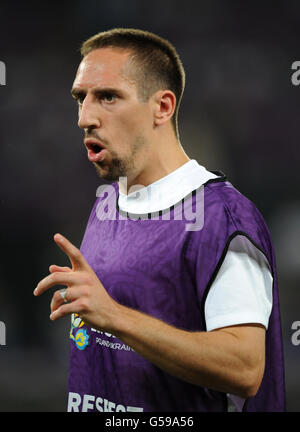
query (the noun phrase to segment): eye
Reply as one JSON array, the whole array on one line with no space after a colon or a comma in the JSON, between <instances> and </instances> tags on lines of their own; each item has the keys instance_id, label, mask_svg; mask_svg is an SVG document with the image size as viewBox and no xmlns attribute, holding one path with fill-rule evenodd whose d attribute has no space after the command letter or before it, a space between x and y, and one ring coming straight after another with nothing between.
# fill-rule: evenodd
<instances>
[{"instance_id":1,"label":"eye","mask_svg":"<svg viewBox=\"0 0 300 432\"><path fill-rule=\"evenodd\" d=\"M73 97L78 104L81 105L82 105L83 101L84 101L85 95L83 94L77 94L73 96Z\"/></svg>"},{"instance_id":2,"label":"eye","mask_svg":"<svg viewBox=\"0 0 300 432\"><path fill-rule=\"evenodd\" d=\"M111 93L106 93L102 95L102 100L103 100L108 103L112 103L115 102L115 101L117 97L115 94Z\"/></svg>"}]
</instances>

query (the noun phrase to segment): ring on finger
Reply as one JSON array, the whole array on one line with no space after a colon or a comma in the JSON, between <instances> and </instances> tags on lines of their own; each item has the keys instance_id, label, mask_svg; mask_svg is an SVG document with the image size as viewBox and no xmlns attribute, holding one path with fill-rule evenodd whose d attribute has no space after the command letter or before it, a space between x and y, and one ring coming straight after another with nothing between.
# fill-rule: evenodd
<instances>
[{"instance_id":1,"label":"ring on finger","mask_svg":"<svg viewBox=\"0 0 300 432\"><path fill-rule=\"evenodd\" d=\"M67 288L62 288L64 289L60 289L60 294L62 298L65 303L68 302L67 297Z\"/></svg>"}]
</instances>

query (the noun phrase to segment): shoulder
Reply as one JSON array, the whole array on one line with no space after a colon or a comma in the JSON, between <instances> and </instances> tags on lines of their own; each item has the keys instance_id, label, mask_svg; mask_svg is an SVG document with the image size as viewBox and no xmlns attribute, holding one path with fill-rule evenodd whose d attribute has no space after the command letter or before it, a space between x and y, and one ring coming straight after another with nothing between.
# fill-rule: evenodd
<instances>
[{"instance_id":1,"label":"shoulder","mask_svg":"<svg viewBox=\"0 0 300 432\"><path fill-rule=\"evenodd\" d=\"M243 194L229 182L225 180L218 179L207 182L204 186L204 204L203 208L204 218L204 222L201 231L193 233L190 240L192 245L199 249L205 248L210 250L214 250L216 255L221 255L223 250L227 250L231 240L239 234L246 237L259 249L266 255L272 255L272 244L268 227L262 215L254 203Z\"/></svg>"},{"instance_id":2,"label":"shoulder","mask_svg":"<svg viewBox=\"0 0 300 432\"><path fill-rule=\"evenodd\" d=\"M223 223L227 220L228 223L231 223L236 230L242 230L247 227L247 230L260 226L266 229L266 224L263 216L255 204L228 181L211 181L206 184L204 188L205 211L208 217L215 214L217 220L221 219Z\"/></svg>"},{"instance_id":3,"label":"shoulder","mask_svg":"<svg viewBox=\"0 0 300 432\"><path fill-rule=\"evenodd\" d=\"M256 208L253 202L244 195L235 187L229 181L225 180L224 181L218 180L220 181L208 181L204 186L205 199L206 198L208 204L213 205L217 205L221 208L225 208L233 210L238 206L242 206L252 208L250 209Z\"/></svg>"}]
</instances>

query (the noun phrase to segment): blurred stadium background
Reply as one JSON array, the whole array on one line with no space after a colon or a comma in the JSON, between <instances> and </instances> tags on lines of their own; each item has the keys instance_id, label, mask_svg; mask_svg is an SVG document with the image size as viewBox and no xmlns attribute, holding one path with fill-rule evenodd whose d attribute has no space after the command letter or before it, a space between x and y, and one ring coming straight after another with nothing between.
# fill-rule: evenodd
<instances>
[{"instance_id":1,"label":"blurred stadium background","mask_svg":"<svg viewBox=\"0 0 300 432\"><path fill-rule=\"evenodd\" d=\"M298 174L300 159L300 88L291 84L291 63L300 59L300 4L296 0L248 2L214 0L206 1L174 1L170 0L145 2L137 0L76 0L60 2L0 2L0 60L5 62L7 70L7 86L0 86L0 196L1 208L0 320L6 324L6 346L0 346L0 411L66 411L69 318L54 323L49 320L50 293L38 299L31 296L36 284L47 273L50 263L65 264L67 259L57 248L52 239L54 232L62 232L79 247L100 180L86 158L81 132L77 127L77 109L69 93L80 58L78 49L82 41L97 32L116 27L137 27L155 32L171 41L177 48L186 70L187 84L180 112L181 141L188 154L211 170L223 170L233 184L257 205L269 225L277 255L285 356L288 411L300 411L300 347L292 344L292 323L300 319L300 190Z\"/></svg>"}]
</instances>

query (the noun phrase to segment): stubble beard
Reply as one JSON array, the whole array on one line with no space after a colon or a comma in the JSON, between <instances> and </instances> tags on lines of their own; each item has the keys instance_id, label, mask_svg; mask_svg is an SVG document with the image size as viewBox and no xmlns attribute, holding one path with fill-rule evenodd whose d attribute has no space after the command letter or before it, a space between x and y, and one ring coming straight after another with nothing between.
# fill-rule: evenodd
<instances>
[{"instance_id":1,"label":"stubble beard","mask_svg":"<svg viewBox=\"0 0 300 432\"><path fill-rule=\"evenodd\" d=\"M111 182L119 181L119 177L128 177L132 175L136 170L136 155L142 151L145 147L146 141L143 136L137 136L131 146L131 151L129 155L125 157L121 158L113 151L110 151L111 157L108 163L105 160L93 163L96 169L97 174L104 180Z\"/></svg>"},{"instance_id":2,"label":"stubble beard","mask_svg":"<svg viewBox=\"0 0 300 432\"><path fill-rule=\"evenodd\" d=\"M124 160L120 159L116 157L113 157L109 163L104 165L104 162L94 162L94 165L96 169L96 171L100 178L107 181L118 181L119 177L122 177L127 176L128 170L128 162Z\"/></svg>"}]
</instances>

